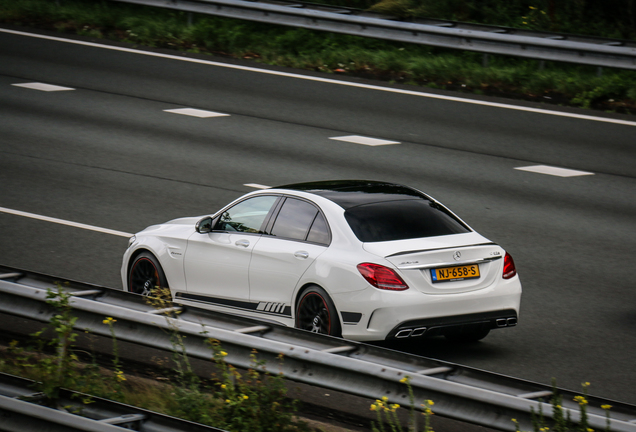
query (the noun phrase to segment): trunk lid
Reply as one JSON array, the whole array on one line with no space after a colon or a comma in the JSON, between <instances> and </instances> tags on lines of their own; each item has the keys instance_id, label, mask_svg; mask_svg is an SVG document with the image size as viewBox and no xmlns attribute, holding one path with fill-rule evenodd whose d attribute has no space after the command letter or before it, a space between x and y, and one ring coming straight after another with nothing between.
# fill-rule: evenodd
<instances>
[{"instance_id":1,"label":"trunk lid","mask_svg":"<svg viewBox=\"0 0 636 432\"><path fill-rule=\"evenodd\" d=\"M376 243L365 243L363 248L369 252L383 257L396 267L407 284L412 288L427 294L452 294L484 289L492 285L502 274L503 258L506 252L499 246L480 235L474 232L464 234ZM444 268L441 273L435 271Z\"/></svg>"}]
</instances>

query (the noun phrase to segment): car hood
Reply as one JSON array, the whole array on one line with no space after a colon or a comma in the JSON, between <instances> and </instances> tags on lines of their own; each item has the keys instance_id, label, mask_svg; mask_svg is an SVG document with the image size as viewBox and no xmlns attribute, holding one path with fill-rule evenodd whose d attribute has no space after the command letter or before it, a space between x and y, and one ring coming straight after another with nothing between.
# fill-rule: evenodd
<instances>
[{"instance_id":1,"label":"car hood","mask_svg":"<svg viewBox=\"0 0 636 432\"><path fill-rule=\"evenodd\" d=\"M438 249L452 248L477 245L490 244L494 243L474 231L469 233L432 237L369 243L364 243L363 248L368 252L383 257L390 257L394 255L407 254Z\"/></svg>"},{"instance_id":2,"label":"car hood","mask_svg":"<svg viewBox=\"0 0 636 432\"><path fill-rule=\"evenodd\" d=\"M194 225L205 216L198 216L194 217L185 217L172 220L164 223L164 225L170 225L174 224L179 225Z\"/></svg>"},{"instance_id":3,"label":"car hood","mask_svg":"<svg viewBox=\"0 0 636 432\"><path fill-rule=\"evenodd\" d=\"M175 233L180 232L187 232L193 231L195 225L203 216L198 217L188 217L180 218L168 221L161 224L153 225L149 226L136 234L151 234L156 235L158 234L163 235L169 232ZM185 231L184 228L188 228Z\"/></svg>"}]
</instances>

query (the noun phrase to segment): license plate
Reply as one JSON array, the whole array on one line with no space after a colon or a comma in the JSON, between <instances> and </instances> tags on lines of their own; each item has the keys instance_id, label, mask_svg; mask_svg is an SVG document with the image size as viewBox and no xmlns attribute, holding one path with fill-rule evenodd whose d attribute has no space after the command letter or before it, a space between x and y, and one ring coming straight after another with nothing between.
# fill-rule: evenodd
<instances>
[{"instance_id":1,"label":"license plate","mask_svg":"<svg viewBox=\"0 0 636 432\"><path fill-rule=\"evenodd\" d=\"M480 278L479 267L476 263L475 265L471 265L450 267L443 268L431 269L432 283L456 281L475 278Z\"/></svg>"}]
</instances>

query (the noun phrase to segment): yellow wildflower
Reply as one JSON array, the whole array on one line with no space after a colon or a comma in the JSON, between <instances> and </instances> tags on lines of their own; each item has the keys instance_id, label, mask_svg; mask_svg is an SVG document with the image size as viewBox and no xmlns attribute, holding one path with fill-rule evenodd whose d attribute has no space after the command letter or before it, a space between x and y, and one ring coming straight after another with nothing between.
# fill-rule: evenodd
<instances>
[{"instance_id":1,"label":"yellow wildflower","mask_svg":"<svg viewBox=\"0 0 636 432\"><path fill-rule=\"evenodd\" d=\"M383 396L382 399L383 402L387 402L388 401L388 397L387 396Z\"/></svg>"},{"instance_id":2,"label":"yellow wildflower","mask_svg":"<svg viewBox=\"0 0 636 432\"><path fill-rule=\"evenodd\" d=\"M121 371L115 371L115 376L117 380L117 381L121 382L126 380L126 377L125 377L123 372Z\"/></svg>"},{"instance_id":3,"label":"yellow wildflower","mask_svg":"<svg viewBox=\"0 0 636 432\"><path fill-rule=\"evenodd\" d=\"M583 406L588 404L588 401L582 396L576 396L574 399L574 401L578 403L579 405Z\"/></svg>"},{"instance_id":4,"label":"yellow wildflower","mask_svg":"<svg viewBox=\"0 0 636 432\"><path fill-rule=\"evenodd\" d=\"M223 358L224 357L228 355L228 353L224 351L220 351L219 355L220 354Z\"/></svg>"},{"instance_id":5,"label":"yellow wildflower","mask_svg":"<svg viewBox=\"0 0 636 432\"><path fill-rule=\"evenodd\" d=\"M601 408L604 410L610 410L612 407L612 405L606 404L605 405L601 405Z\"/></svg>"},{"instance_id":6,"label":"yellow wildflower","mask_svg":"<svg viewBox=\"0 0 636 432\"><path fill-rule=\"evenodd\" d=\"M244 395L241 397L245 400L249 399L249 396L245 395Z\"/></svg>"},{"instance_id":7,"label":"yellow wildflower","mask_svg":"<svg viewBox=\"0 0 636 432\"><path fill-rule=\"evenodd\" d=\"M109 325L117 321L115 319L111 317L107 317L104 321L103 319L103 324Z\"/></svg>"},{"instance_id":8,"label":"yellow wildflower","mask_svg":"<svg viewBox=\"0 0 636 432\"><path fill-rule=\"evenodd\" d=\"M378 407L376 406L378 405L373 404L370 406L370 410L372 411L376 411Z\"/></svg>"},{"instance_id":9,"label":"yellow wildflower","mask_svg":"<svg viewBox=\"0 0 636 432\"><path fill-rule=\"evenodd\" d=\"M221 387L222 389L226 389L227 387L227 385L226 384L222 384Z\"/></svg>"},{"instance_id":10,"label":"yellow wildflower","mask_svg":"<svg viewBox=\"0 0 636 432\"><path fill-rule=\"evenodd\" d=\"M410 377L407 376L403 377L401 380L400 378L400 383L407 383L409 382L409 378Z\"/></svg>"}]
</instances>

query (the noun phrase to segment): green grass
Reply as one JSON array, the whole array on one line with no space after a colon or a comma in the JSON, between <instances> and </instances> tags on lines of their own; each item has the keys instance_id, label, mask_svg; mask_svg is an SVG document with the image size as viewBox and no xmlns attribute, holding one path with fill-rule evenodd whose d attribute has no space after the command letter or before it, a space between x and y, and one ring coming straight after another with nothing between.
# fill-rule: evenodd
<instances>
[{"instance_id":1,"label":"green grass","mask_svg":"<svg viewBox=\"0 0 636 432\"><path fill-rule=\"evenodd\" d=\"M561 64L546 61L542 69L538 61L490 55L488 67L482 67L483 55L476 53L447 50L419 45L401 43L201 15L194 15L192 25L188 25L188 13L105 1L60 0L60 6L49 0L0 0L0 23L51 30L94 38L115 40L146 46L237 58L245 58L272 65L376 79L418 86L505 97L630 114L636 112L636 72L604 68L600 77L595 67Z\"/></svg>"}]
</instances>

